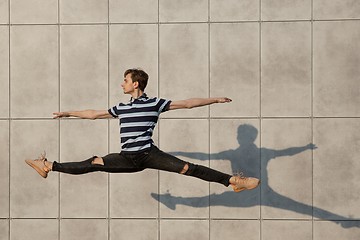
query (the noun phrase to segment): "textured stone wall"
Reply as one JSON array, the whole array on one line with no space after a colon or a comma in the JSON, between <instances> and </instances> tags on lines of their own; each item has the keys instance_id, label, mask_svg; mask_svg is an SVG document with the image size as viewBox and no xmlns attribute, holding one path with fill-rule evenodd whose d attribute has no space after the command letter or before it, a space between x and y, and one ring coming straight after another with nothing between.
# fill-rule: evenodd
<instances>
[{"instance_id":1,"label":"textured stone wall","mask_svg":"<svg viewBox=\"0 0 360 240\"><path fill-rule=\"evenodd\" d=\"M360 162L360 1L350 0L75 0L0 0L0 239L98 240L107 239L194 239L198 240L237 239L259 240L282 239L303 240L360 239ZM204 182L194 178L152 170L131 174L94 173L80 176L52 173L44 180L24 163L25 158L37 158L45 150L49 160L63 162L84 160L94 155L102 156L119 150L118 120L52 119L52 112L90 109L105 110L119 103L128 101L129 96L122 94L121 84L124 70L139 66L150 74L150 81L146 91L149 95L175 100L197 97L225 96L233 99L232 103L194 109L173 111L162 114L153 139L160 148L185 160L204 165L229 173L242 172L247 176L260 177L261 183L257 189L237 193L218 184Z\"/></svg>"}]
</instances>

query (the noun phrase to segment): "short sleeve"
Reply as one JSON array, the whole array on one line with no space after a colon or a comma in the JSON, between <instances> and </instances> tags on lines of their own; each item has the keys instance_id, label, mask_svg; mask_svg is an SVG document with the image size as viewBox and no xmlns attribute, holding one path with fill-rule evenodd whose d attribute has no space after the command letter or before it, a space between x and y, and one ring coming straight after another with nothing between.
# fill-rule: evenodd
<instances>
[{"instance_id":1,"label":"short sleeve","mask_svg":"<svg viewBox=\"0 0 360 240\"><path fill-rule=\"evenodd\" d=\"M158 105L159 105L159 109L158 112L160 113L168 111L171 103L172 101L170 100L160 99Z\"/></svg>"},{"instance_id":2,"label":"short sleeve","mask_svg":"<svg viewBox=\"0 0 360 240\"><path fill-rule=\"evenodd\" d=\"M113 112L113 108L109 108L111 109L108 109L108 113L114 117L114 118L118 118L117 117Z\"/></svg>"},{"instance_id":3,"label":"short sleeve","mask_svg":"<svg viewBox=\"0 0 360 240\"><path fill-rule=\"evenodd\" d=\"M118 118L120 114L121 108L121 106L125 105L121 103L119 103L119 104L109 109L108 110L109 114L111 114L114 118Z\"/></svg>"}]
</instances>

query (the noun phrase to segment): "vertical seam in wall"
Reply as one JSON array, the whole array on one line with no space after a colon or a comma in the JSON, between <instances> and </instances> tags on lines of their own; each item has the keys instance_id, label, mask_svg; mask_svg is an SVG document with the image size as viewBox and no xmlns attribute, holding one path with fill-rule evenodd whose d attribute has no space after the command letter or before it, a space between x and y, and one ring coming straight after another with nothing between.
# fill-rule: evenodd
<instances>
[{"instance_id":1,"label":"vertical seam in wall","mask_svg":"<svg viewBox=\"0 0 360 240\"><path fill-rule=\"evenodd\" d=\"M261 172L262 158L261 160L262 136L262 100L262 90L261 86L262 82L262 73L261 69L262 65L262 57L261 59L262 53L262 2L263 1L259 0L259 130L260 134L259 143L259 157L260 162L259 167L260 165L259 173L260 181L262 176ZM260 193L259 194L260 197L259 202L259 213L260 217L259 226L259 234L260 240L262 239L262 208L261 201L262 197L261 190L261 185L263 184L260 184L259 189Z\"/></svg>"},{"instance_id":2,"label":"vertical seam in wall","mask_svg":"<svg viewBox=\"0 0 360 240\"><path fill-rule=\"evenodd\" d=\"M160 96L160 0L158 0L157 3L158 3L157 16L157 28L158 32L157 33L158 37L157 42L157 68L158 75L157 84L157 94L159 98ZM160 240L161 236L160 228L161 224L160 207L161 207L160 202L160 172L161 171L157 170L158 182L157 190L158 194L158 199L157 204L158 208L157 225L157 231L158 237L157 235L158 240ZM158 127L158 144L159 148L161 147L160 144L160 124Z\"/></svg>"},{"instance_id":3,"label":"vertical seam in wall","mask_svg":"<svg viewBox=\"0 0 360 240\"><path fill-rule=\"evenodd\" d=\"M210 57L211 53L211 32L210 9L210 0L208 0L208 72L208 97L211 97L211 75L210 71L211 61ZM208 121L207 119L208 125L208 166L211 167L210 157L211 141L211 133L210 135L211 130L210 126L211 112L211 107L209 104L208 109ZM210 190L211 184L212 183L208 182L208 200L209 204L208 209L208 234L209 240L211 239L210 230L210 226L211 208L211 204Z\"/></svg>"},{"instance_id":4,"label":"vertical seam in wall","mask_svg":"<svg viewBox=\"0 0 360 240\"><path fill-rule=\"evenodd\" d=\"M108 10L107 35L107 56L108 60L107 65L107 71L108 77L107 82L108 86L107 93L107 108L111 107L110 106L110 0L108 0L107 3ZM111 177L110 173L107 173L107 185L108 183L107 190L107 194L108 198L107 205L107 213L108 233L108 240L110 240L111 236L111 219L110 212L111 206L110 183L110 177ZM107 144L108 148L108 155L110 152L110 120L108 117L107 122L107 132L108 136L107 140L108 140Z\"/></svg>"},{"instance_id":5,"label":"vertical seam in wall","mask_svg":"<svg viewBox=\"0 0 360 240\"><path fill-rule=\"evenodd\" d=\"M313 100L314 88L313 90L314 83L314 79L313 58L314 52L313 33L314 15L313 4L313 0L311 2L311 52L311 82L310 86L311 90L311 140L313 144L314 142L314 121L313 104ZM312 176L312 181L311 179L312 187L312 239L314 239L314 189L314 152L312 148L311 152L312 170L311 168Z\"/></svg>"},{"instance_id":6,"label":"vertical seam in wall","mask_svg":"<svg viewBox=\"0 0 360 240\"><path fill-rule=\"evenodd\" d=\"M58 28L58 102L58 110L60 113L61 105L61 57L60 50L61 52L60 39L60 0L58 0L58 24L57 22ZM60 173L58 173L58 239L60 239L61 225L61 216L60 218L61 212L61 192L60 190L61 188ZM58 159L60 162L61 150L61 144L60 146L61 140L61 130L60 119L57 120L58 124Z\"/></svg>"},{"instance_id":7,"label":"vertical seam in wall","mask_svg":"<svg viewBox=\"0 0 360 240\"><path fill-rule=\"evenodd\" d=\"M10 22L11 20L10 13L11 15L10 6L10 0L8 2L8 55L8 92L8 102L8 108L9 106L8 113L8 164L9 162L8 170L9 174L8 178L9 184L8 190L9 194L8 199L8 234L9 240L10 240L11 234L11 170L11 160L10 162L11 156L11 146L10 142L11 130L11 68L10 66L11 62L10 58L11 34L11 26Z\"/></svg>"}]
</instances>

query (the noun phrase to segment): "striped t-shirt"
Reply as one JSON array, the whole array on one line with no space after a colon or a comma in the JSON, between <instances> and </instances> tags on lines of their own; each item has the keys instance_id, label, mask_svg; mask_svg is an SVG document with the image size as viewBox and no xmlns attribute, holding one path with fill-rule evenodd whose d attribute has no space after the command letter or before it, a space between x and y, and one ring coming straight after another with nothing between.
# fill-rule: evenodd
<instances>
[{"instance_id":1,"label":"striped t-shirt","mask_svg":"<svg viewBox=\"0 0 360 240\"><path fill-rule=\"evenodd\" d=\"M131 154L143 152L149 149L154 143L152 139L153 132L159 117L160 113L169 110L169 106L171 101L159 98L148 98L145 93L137 99L130 98L130 103L126 104L120 103L107 111L114 117L120 119L120 130L121 148L121 152Z\"/></svg>"}]
</instances>

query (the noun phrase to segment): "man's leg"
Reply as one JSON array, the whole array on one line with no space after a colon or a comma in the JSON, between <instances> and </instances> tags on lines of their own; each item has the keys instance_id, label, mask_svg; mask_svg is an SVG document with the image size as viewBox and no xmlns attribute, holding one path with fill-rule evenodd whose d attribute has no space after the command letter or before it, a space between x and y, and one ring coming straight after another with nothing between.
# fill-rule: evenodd
<instances>
[{"instance_id":1,"label":"man's leg","mask_svg":"<svg viewBox=\"0 0 360 240\"><path fill-rule=\"evenodd\" d=\"M105 165L94 163L99 161L97 156L94 156L84 161L76 162L68 162L60 163L56 162L56 161L52 163L52 167L51 170L54 171L70 174L83 174L96 171L100 171L100 167Z\"/></svg>"},{"instance_id":2,"label":"man's leg","mask_svg":"<svg viewBox=\"0 0 360 240\"><path fill-rule=\"evenodd\" d=\"M210 168L201 165L193 164L189 162L186 162L176 157L166 153L153 146L149 153L149 157L142 162L143 166L147 168L151 168L173 172L195 177L199 178L203 180L211 182L215 182L228 186L231 184L233 187L235 192L239 192L245 189L253 189L259 184L259 180L255 178L245 178L240 175L236 176L232 176Z\"/></svg>"},{"instance_id":3,"label":"man's leg","mask_svg":"<svg viewBox=\"0 0 360 240\"><path fill-rule=\"evenodd\" d=\"M143 170L143 168L139 168L134 162L131 158L125 157L124 155L117 153L113 153L105 156L101 158L96 156L90 158L84 161L78 162L71 162L59 163L55 161L51 162L47 161L44 155L40 158L36 160L30 160L26 159L25 161L32 167L42 176L46 178L48 173L51 171L56 171L71 174L83 174L92 172L96 171L113 172L135 172Z\"/></svg>"}]
</instances>

